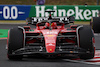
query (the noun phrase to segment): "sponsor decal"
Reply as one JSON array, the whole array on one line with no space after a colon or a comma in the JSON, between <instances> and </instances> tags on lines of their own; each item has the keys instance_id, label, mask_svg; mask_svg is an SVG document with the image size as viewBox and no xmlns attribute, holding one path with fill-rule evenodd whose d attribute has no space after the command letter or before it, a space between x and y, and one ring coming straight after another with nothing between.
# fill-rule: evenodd
<instances>
[{"instance_id":1,"label":"sponsor decal","mask_svg":"<svg viewBox=\"0 0 100 67\"><path fill-rule=\"evenodd\" d=\"M46 40L46 43L55 43L55 40Z\"/></svg>"},{"instance_id":2,"label":"sponsor decal","mask_svg":"<svg viewBox=\"0 0 100 67\"><path fill-rule=\"evenodd\" d=\"M92 16L93 17L97 16L98 12L99 14L98 8L96 9L90 9L94 7L89 8L85 6L80 8L77 6L75 6L71 7L71 5L69 9L66 8L69 6L63 6L65 7L61 6L63 7L59 6L52 6L52 8L51 9L47 7L49 6L35 6L36 12L36 17L48 17L49 15L50 14L44 11L46 10L55 10L55 12L51 14L54 16L75 16L76 21L77 20L81 20L79 19L84 20L90 20ZM60 9L60 7L61 7L61 8ZM86 7L86 8L85 9L85 7ZM72 8L72 9L71 10L71 8Z\"/></svg>"},{"instance_id":3,"label":"sponsor decal","mask_svg":"<svg viewBox=\"0 0 100 67\"><path fill-rule=\"evenodd\" d=\"M52 37L56 35L47 35L48 37Z\"/></svg>"},{"instance_id":4,"label":"sponsor decal","mask_svg":"<svg viewBox=\"0 0 100 67\"><path fill-rule=\"evenodd\" d=\"M29 15L29 11L31 7L30 6L16 5L0 5L0 20L25 20Z\"/></svg>"},{"instance_id":5,"label":"sponsor decal","mask_svg":"<svg viewBox=\"0 0 100 67\"><path fill-rule=\"evenodd\" d=\"M6 6L4 6L3 9L3 11L0 11L0 14L3 14L3 18L6 19L17 19L19 15L24 14L26 13L24 12L18 11L18 8L15 6L10 6L12 7Z\"/></svg>"},{"instance_id":6,"label":"sponsor decal","mask_svg":"<svg viewBox=\"0 0 100 67\"><path fill-rule=\"evenodd\" d=\"M91 17L97 17L100 9L100 6L91 6L93 5L89 6L76 6L72 5L74 6L64 5L56 5L52 6L54 5L49 6L51 5L45 6L44 5L42 6L28 5L0 5L0 20L24 20L28 17L48 17L49 15L50 14L44 11L47 10L53 10L56 12L52 13L52 16L57 17L62 17L62 18L59 19L61 20L65 19L63 17L66 16L74 16L76 20L80 20L78 21L82 20L84 21L85 20L86 21L91 19ZM38 19L41 20L41 19L42 18ZM48 18L43 18L46 19ZM35 19L36 21L36 18Z\"/></svg>"},{"instance_id":7,"label":"sponsor decal","mask_svg":"<svg viewBox=\"0 0 100 67\"><path fill-rule=\"evenodd\" d=\"M55 46L55 45L51 43L46 46Z\"/></svg>"},{"instance_id":8,"label":"sponsor decal","mask_svg":"<svg viewBox=\"0 0 100 67\"><path fill-rule=\"evenodd\" d=\"M54 31L49 31L44 34L58 34L58 32Z\"/></svg>"}]
</instances>

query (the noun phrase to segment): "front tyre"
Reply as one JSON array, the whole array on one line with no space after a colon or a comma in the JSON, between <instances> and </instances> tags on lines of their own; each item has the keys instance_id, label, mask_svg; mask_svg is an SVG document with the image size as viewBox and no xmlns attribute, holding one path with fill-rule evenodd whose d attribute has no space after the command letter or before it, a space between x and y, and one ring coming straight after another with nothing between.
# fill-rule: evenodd
<instances>
[{"instance_id":1,"label":"front tyre","mask_svg":"<svg viewBox=\"0 0 100 67\"><path fill-rule=\"evenodd\" d=\"M9 32L8 38L9 36L8 41L8 50L7 55L10 61L11 60L18 60L22 59L22 55L15 55L11 54L14 53L12 52L23 47L23 36L24 38L23 34L23 30L16 27L17 28L10 29Z\"/></svg>"},{"instance_id":2,"label":"front tyre","mask_svg":"<svg viewBox=\"0 0 100 67\"><path fill-rule=\"evenodd\" d=\"M100 33L100 17L93 17L91 23L91 25L94 31L94 33Z\"/></svg>"},{"instance_id":3,"label":"front tyre","mask_svg":"<svg viewBox=\"0 0 100 67\"><path fill-rule=\"evenodd\" d=\"M83 26L83 27L79 29L79 42L80 46L79 44L80 48L85 49L85 51L80 51L85 53L86 54L81 54L79 55L80 59L92 59L94 56L94 50L95 52L94 47L93 40L94 36L93 32L91 28L92 27L87 26ZM87 53L88 50L89 53Z\"/></svg>"}]
</instances>

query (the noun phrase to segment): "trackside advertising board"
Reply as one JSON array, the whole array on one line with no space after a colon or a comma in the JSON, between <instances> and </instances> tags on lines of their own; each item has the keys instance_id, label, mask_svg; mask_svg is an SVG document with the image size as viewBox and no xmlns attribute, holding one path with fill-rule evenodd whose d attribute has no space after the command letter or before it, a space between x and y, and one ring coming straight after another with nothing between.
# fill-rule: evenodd
<instances>
[{"instance_id":1,"label":"trackside advertising board","mask_svg":"<svg viewBox=\"0 0 100 67\"><path fill-rule=\"evenodd\" d=\"M28 5L0 5L0 20L24 20L28 17L47 17L49 14L44 11L47 10L55 10L54 14L53 12L52 15L53 16L57 16L55 17L60 16L74 16L75 18L75 20L80 21L88 21L92 18L90 17L97 17L98 12L99 14L100 6L91 6L79 5L81 6L75 5L48 5L42 6Z\"/></svg>"},{"instance_id":2,"label":"trackside advertising board","mask_svg":"<svg viewBox=\"0 0 100 67\"><path fill-rule=\"evenodd\" d=\"M21 5L0 5L0 20L24 20L28 17L30 12L31 6Z\"/></svg>"}]
</instances>

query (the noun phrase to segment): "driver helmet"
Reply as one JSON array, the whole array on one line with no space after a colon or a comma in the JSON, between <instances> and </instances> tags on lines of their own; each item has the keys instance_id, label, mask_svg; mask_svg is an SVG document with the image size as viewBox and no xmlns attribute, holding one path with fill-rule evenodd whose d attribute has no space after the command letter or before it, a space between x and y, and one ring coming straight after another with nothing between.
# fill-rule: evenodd
<instances>
[{"instance_id":1,"label":"driver helmet","mask_svg":"<svg viewBox=\"0 0 100 67\"><path fill-rule=\"evenodd\" d=\"M57 24L58 23L54 22L52 24L51 22L51 26L53 29L57 28Z\"/></svg>"},{"instance_id":2,"label":"driver helmet","mask_svg":"<svg viewBox=\"0 0 100 67\"><path fill-rule=\"evenodd\" d=\"M49 27L50 25L47 21L45 24L46 27Z\"/></svg>"}]
</instances>

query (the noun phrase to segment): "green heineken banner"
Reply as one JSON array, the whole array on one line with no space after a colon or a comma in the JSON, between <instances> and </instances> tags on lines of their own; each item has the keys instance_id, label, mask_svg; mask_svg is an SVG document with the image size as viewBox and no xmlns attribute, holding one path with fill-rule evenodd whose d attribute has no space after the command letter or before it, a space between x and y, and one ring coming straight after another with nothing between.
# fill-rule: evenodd
<instances>
[{"instance_id":1,"label":"green heineken banner","mask_svg":"<svg viewBox=\"0 0 100 67\"><path fill-rule=\"evenodd\" d=\"M83 6L85 5L81 6L77 6L63 5L58 5L60 6L54 5L56 6L32 6L30 12L29 17L35 16L38 17L44 17L45 15L45 17L49 15L48 13L45 13L45 10L55 10L56 12L51 14L54 16L74 16L76 20L80 21L83 20L81 21L86 21L91 19L91 17L96 17L99 12L100 8L100 6Z\"/></svg>"},{"instance_id":2,"label":"green heineken banner","mask_svg":"<svg viewBox=\"0 0 100 67\"><path fill-rule=\"evenodd\" d=\"M88 21L92 18L90 17L97 17L100 9L100 6L90 6L86 5L88 6L83 5L79 6L80 5L46 5L42 6L28 5L0 5L0 20L24 20L28 17L48 17L49 14L44 11L47 10L55 10L55 12L51 14L53 15L51 16L55 16L55 17L59 16L63 17L61 16L74 16L75 18L75 20L80 21Z\"/></svg>"}]
</instances>

